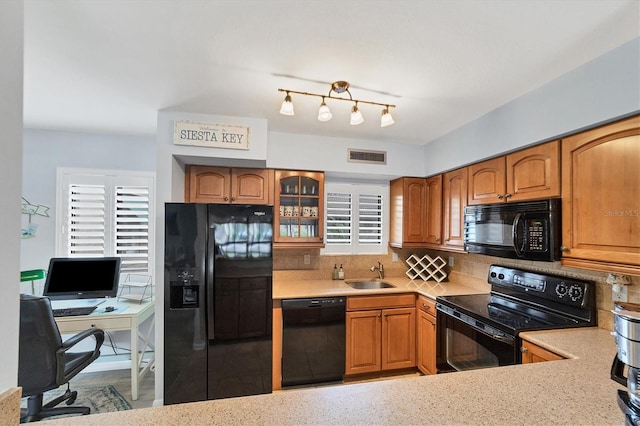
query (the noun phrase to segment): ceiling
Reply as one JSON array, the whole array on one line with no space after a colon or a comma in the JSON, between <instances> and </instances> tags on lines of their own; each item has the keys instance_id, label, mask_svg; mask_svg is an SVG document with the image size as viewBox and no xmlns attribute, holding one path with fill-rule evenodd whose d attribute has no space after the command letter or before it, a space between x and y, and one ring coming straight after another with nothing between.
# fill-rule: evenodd
<instances>
[{"instance_id":1,"label":"ceiling","mask_svg":"<svg viewBox=\"0 0 640 426\"><path fill-rule=\"evenodd\" d=\"M640 35L639 0L429 0L423 1L323 0L144 1L140 0L25 0L24 126L34 128L139 135L155 135L158 109L267 119L269 131L376 140L410 144L425 144L461 126ZM326 94L334 80L348 80L353 98L394 104L395 126L380 128L381 107L359 104L366 121L357 127L349 125L349 102L327 101L333 112L333 120L322 123L316 119L320 98L292 95L296 113L293 117L278 114L284 95L278 88Z\"/></svg>"}]
</instances>

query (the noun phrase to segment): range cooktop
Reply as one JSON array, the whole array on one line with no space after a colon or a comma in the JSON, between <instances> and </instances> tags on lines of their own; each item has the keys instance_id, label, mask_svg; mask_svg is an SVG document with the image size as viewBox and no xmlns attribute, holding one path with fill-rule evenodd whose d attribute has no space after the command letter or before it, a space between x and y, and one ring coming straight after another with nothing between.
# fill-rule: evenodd
<instances>
[{"instance_id":1,"label":"range cooktop","mask_svg":"<svg viewBox=\"0 0 640 426\"><path fill-rule=\"evenodd\" d=\"M594 283L570 278L505 267L497 265L490 265L488 281L492 286L491 293L437 297L437 302L450 310L457 316L463 314L474 319L485 322L512 335L517 335L520 331L575 327L596 325L595 296Z\"/></svg>"}]
</instances>

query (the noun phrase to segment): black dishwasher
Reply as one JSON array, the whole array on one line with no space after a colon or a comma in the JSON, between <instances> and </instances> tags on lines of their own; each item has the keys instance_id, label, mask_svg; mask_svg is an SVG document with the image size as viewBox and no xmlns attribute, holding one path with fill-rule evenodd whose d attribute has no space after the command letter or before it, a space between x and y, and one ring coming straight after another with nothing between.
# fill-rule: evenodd
<instances>
[{"instance_id":1,"label":"black dishwasher","mask_svg":"<svg viewBox=\"0 0 640 426\"><path fill-rule=\"evenodd\" d=\"M346 297L334 297L332 298L297 299L287 299L282 301L283 328L282 357L282 387L289 386L342 380L345 369L345 317Z\"/></svg>"}]
</instances>

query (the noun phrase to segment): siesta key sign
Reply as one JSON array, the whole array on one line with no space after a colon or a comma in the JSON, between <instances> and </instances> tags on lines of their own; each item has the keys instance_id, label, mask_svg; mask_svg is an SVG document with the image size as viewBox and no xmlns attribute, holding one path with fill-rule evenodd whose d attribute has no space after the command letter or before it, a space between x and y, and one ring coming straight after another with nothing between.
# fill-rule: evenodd
<instances>
[{"instance_id":1,"label":"siesta key sign","mask_svg":"<svg viewBox=\"0 0 640 426\"><path fill-rule=\"evenodd\" d=\"M249 128L244 126L215 124L186 121L176 121L174 125L174 145L185 145L245 150L249 150Z\"/></svg>"}]
</instances>

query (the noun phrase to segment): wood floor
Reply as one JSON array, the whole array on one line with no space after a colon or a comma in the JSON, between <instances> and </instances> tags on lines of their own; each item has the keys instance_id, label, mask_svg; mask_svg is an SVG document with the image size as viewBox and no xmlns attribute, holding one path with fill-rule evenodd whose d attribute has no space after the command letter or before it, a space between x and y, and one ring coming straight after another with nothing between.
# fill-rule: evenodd
<instances>
[{"instance_id":1,"label":"wood floor","mask_svg":"<svg viewBox=\"0 0 640 426\"><path fill-rule=\"evenodd\" d=\"M138 400L133 401L131 397L131 370L127 369L109 371L85 373L80 373L70 381L72 391L74 386L103 386L112 385L129 403L133 409L140 408L151 407L155 398L155 379L153 371L148 372L140 383Z\"/></svg>"},{"instance_id":2,"label":"wood floor","mask_svg":"<svg viewBox=\"0 0 640 426\"><path fill-rule=\"evenodd\" d=\"M140 383L139 393L139 397L137 401L133 401L131 397L131 388L130 369L108 371L87 373L81 373L71 380L71 388L73 391L74 386L101 386L112 385L129 403L133 409L151 407L155 398L155 379L153 370L149 372ZM399 371L394 373L363 376L354 379L350 379L339 382L334 382L323 384L301 386L288 388L284 391L307 387L315 387L344 385L352 383L414 377L421 375L418 371Z\"/></svg>"}]
</instances>

